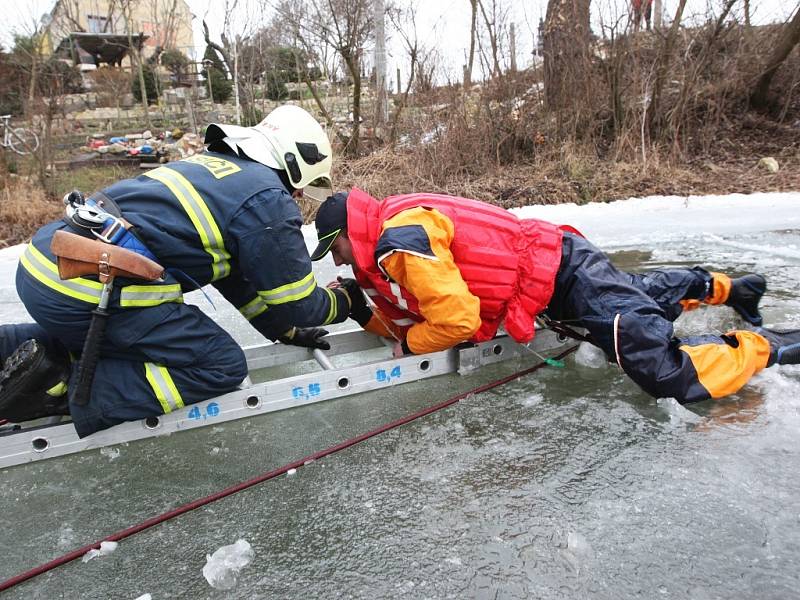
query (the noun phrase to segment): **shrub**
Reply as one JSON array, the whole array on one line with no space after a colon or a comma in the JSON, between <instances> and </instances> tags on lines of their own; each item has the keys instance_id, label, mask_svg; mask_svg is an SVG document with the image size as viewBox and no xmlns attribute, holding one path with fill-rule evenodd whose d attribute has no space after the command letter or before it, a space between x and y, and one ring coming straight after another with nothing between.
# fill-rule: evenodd
<instances>
[{"instance_id":1,"label":"shrub","mask_svg":"<svg viewBox=\"0 0 800 600\"><path fill-rule=\"evenodd\" d=\"M158 97L158 93L156 81L156 76L153 67L146 64L142 66L144 77L145 87L148 104L151 104L157 101ZM142 98L140 78L138 73L134 71L132 82L132 92L137 101L141 102Z\"/></svg>"}]
</instances>

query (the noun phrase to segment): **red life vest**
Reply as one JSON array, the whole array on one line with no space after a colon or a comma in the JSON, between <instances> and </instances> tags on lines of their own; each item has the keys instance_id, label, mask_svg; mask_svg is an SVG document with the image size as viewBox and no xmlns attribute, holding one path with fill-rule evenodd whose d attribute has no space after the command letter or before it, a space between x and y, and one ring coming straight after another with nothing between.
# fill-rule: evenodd
<instances>
[{"instance_id":1,"label":"red life vest","mask_svg":"<svg viewBox=\"0 0 800 600\"><path fill-rule=\"evenodd\" d=\"M493 338L501 324L517 342L529 342L534 336L534 317L545 309L552 295L561 257L561 230L553 224L535 219L519 219L504 209L470 199L434 194L413 194L389 197L380 202L357 188L352 188L347 199L348 231L356 264L356 279L383 314L401 328L406 329L423 320L416 299L404 288L386 278L376 262L374 252L385 221L405 210L418 207L436 209L453 222L455 234L449 249L471 293L480 299L481 326L471 341L483 341Z\"/></svg>"}]
</instances>

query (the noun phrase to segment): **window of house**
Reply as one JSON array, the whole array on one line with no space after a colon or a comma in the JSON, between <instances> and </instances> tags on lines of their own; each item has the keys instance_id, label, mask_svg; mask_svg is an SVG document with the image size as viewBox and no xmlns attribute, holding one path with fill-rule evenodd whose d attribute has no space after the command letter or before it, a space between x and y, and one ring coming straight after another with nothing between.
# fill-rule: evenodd
<instances>
[{"instance_id":1,"label":"window of house","mask_svg":"<svg viewBox=\"0 0 800 600\"><path fill-rule=\"evenodd\" d=\"M88 32L93 33L102 33L107 32L107 29L109 21L107 17L92 15L87 15L88 27Z\"/></svg>"}]
</instances>

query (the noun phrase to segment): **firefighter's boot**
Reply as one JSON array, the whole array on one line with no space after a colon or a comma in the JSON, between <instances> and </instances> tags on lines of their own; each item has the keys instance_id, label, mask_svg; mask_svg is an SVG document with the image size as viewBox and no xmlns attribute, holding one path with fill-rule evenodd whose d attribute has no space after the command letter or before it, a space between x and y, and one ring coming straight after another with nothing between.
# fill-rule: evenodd
<instances>
[{"instance_id":1,"label":"firefighter's boot","mask_svg":"<svg viewBox=\"0 0 800 600\"><path fill-rule=\"evenodd\" d=\"M44 345L35 339L30 339L21 344L5 362L0 373L0 418L15 422L22 422L43 417L69 414L66 382L69 376L69 359L66 351L53 349L47 350Z\"/></svg>"},{"instance_id":2,"label":"firefighter's boot","mask_svg":"<svg viewBox=\"0 0 800 600\"><path fill-rule=\"evenodd\" d=\"M767 339L770 345L770 356L767 365L768 367L775 364L784 365L800 364L800 329L796 330L786 330L782 331L759 328L754 331Z\"/></svg>"}]
</instances>

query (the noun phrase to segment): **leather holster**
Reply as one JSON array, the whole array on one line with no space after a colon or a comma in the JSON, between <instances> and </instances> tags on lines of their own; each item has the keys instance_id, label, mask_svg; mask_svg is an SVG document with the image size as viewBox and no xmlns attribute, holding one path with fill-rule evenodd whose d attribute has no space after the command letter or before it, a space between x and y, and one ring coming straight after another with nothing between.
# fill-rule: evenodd
<instances>
[{"instance_id":1,"label":"leather holster","mask_svg":"<svg viewBox=\"0 0 800 600\"><path fill-rule=\"evenodd\" d=\"M103 283L118 276L149 281L154 281L162 278L164 271L162 266L148 258L129 250L107 243L91 239L61 230L57 230L52 239L50 249L57 257L59 276L64 280L87 275L97 275Z\"/></svg>"}]
</instances>

